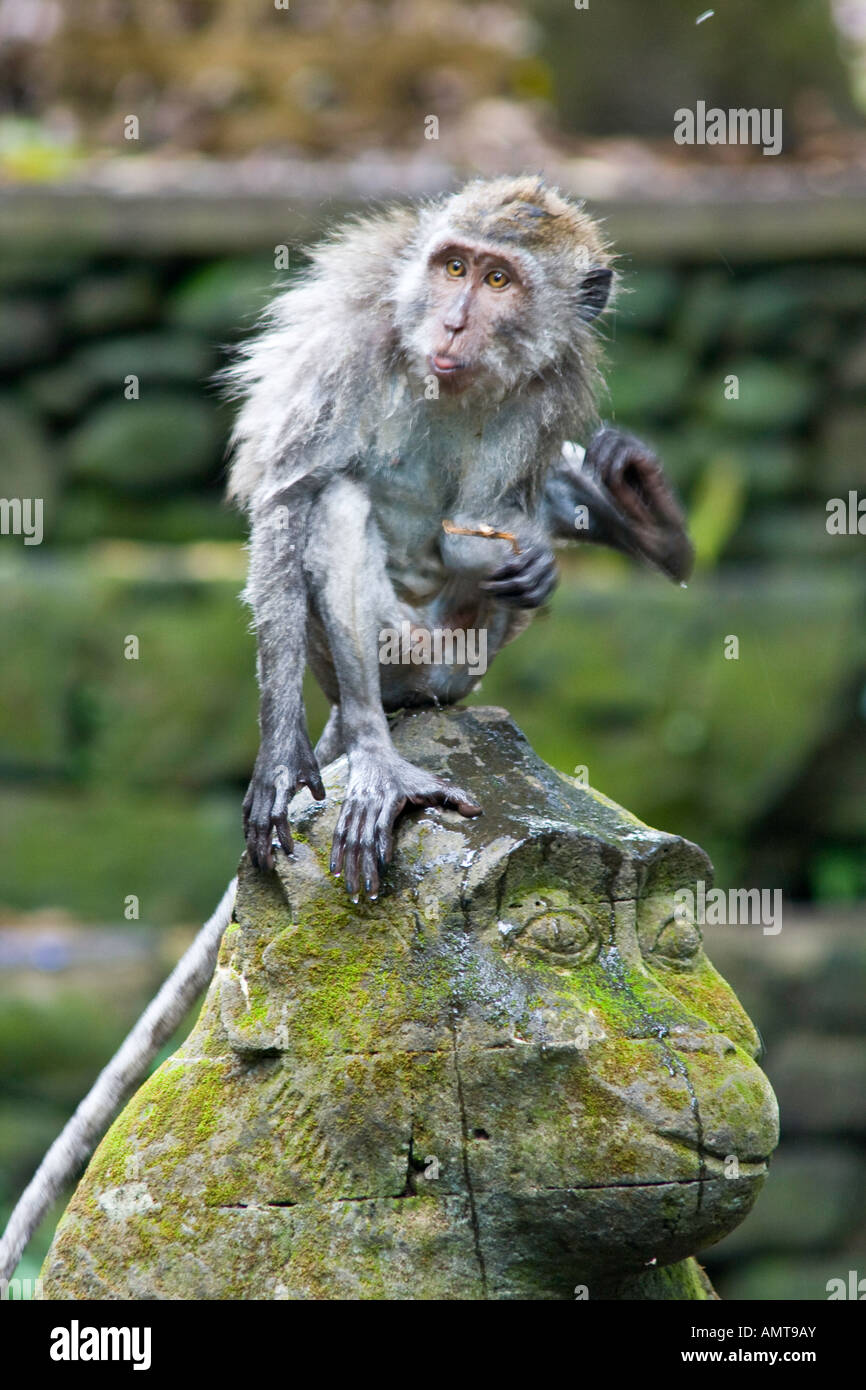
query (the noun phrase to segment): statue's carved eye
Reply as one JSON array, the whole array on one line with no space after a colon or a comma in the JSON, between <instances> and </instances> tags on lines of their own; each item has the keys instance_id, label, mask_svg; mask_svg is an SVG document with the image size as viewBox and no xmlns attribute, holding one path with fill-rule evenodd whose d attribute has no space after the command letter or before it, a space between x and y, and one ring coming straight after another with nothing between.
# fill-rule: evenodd
<instances>
[{"instance_id":1,"label":"statue's carved eye","mask_svg":"<svg viewBox=\"0 0 866 1390\"><path fill-rule=\"evenodd\" d=\"M573 909L543 910L530 918L524 927L514 933L513 944L524 953L552 963L570 965L585 964L595 958L600 944L600 936L596 926L591 920Z\"/></svg>"},{"instance_id":2,"label":"statue's carved eye","mask_svg":"<svg viewBox=\"0 0 866 1390\"><path fill-rule=\"evenodd\" d=\"M688 968L699 954L702 944L701 934L696 924L681 915L673 914L662 922L660 927L653 933L641 933L641 944L645 954L666 964L681 968Z\"/></svg>"}]
</instances>

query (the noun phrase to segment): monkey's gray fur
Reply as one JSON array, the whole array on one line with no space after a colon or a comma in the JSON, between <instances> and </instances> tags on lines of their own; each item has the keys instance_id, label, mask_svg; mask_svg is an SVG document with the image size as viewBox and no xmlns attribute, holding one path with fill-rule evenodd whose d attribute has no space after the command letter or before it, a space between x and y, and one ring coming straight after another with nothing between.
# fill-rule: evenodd
<instances>
[{"instance_id":1,"label":"monkey's gray fur","mask_svg":"<svg viewBox=\"0 0 866 1390\"><path fill-rule=\"evenodd\" d=\"M307 660L334 708L318 750L320 760L349 753L349 786L335 837L332 868L343 871L350 893L377 896L381 868L391 855L393 822L407 803L448 805L470 815L480 812L468 793L402 761L392 747L384 714L406 705L460 700L478 679L467 666L380 665L379 634L408 620L413 629L484 629L490 658L522 629L555 584L554 539L593 539L646 558L676 578L687 572L692 557L679 512L653 456L640 443L612 429L598 429L599 350L592 323L608 301L613 279L610 256L597 226L583 210L535 177L472 182L459 193L415 209L398 209L347 224L312 252L310 267L272 304L263 327L228 373L231 389L244 399L234 434L230 494L250 514L250 574L246 589L258 637L262 744L244 807L246 839L254 863L271 866L273 836L291 853L286 807L300 785L324 796L304 717L301 683ZM518 558L507 540L443 532L445 519L471 530L483 524L515 536ZM497 298L489 288L503 279L511 297ZM575 530L577 507L587 508L585 530ZM580 466L572 440L588 444ZM454 348L474 344L466 362Z\"/></svg>"},{"instance_id":2,"label":"monkey's gray fur","mask_svg":"<svg viewBox=\"0 0 866 1390\"><path fill-rule=\"evenodd\" d=\"M479 467L485 498L513 483L538 482L544 471L537 447L578 436L593 420L598 374L598 347L589 326L595 307L583 284L590 270L608 270L609 259L595 222L581 210L532 178L473 182L460 193L414 210L400 208L345 224L310 253L311 264L301 279L271 304L263 332L249 344L227 376L234 391L246 399L235 428L230 495L246 507L305 475L344 469L363 459L368 466L388 460L391 444L441 429L442 401L424 399L425 366L418 374L422 389L410 392L409 375L414 365L407 350L424 298L423 277L431 250L453 232L499 245L524 266L533 291L532 310L511 351L500 353L501 391L460 397L454 428L466 428L465 414L483 409L490 424L506 410L494 437L486 441Z\"/></svg>"}]
</instances>

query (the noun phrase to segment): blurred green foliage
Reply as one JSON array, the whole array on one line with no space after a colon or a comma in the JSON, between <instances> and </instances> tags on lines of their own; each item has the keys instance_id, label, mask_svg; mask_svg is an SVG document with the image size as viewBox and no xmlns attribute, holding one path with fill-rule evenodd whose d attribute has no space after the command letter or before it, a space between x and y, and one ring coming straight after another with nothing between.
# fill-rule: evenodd
<instances>
[{"instance_id":1,"label":"blurred green foliage","mask_svg":"<svg viewBox=\"0 0 866 1390\"><path fill-rule=\"evenodd\" d=\"M127 0L114 6L69 0L53 23L15 37L0 60L0 79L14 67L18 112L27 115L61 107L68 144L79 135L85 147L123 147L126 116L138 116L140 148L193 149L209 153L234 154L272 149L346 154L361 148L404 143L410 131L422 140L424 118L431 110L446 118L481 96L503 91L533 98L550 93L549 70L532 52L532 31L518 4L427 0L292 0L292 4L251 6L244 0ZM7 139L7 166L20 178L54 171L65 147L51 139L51 122L28 140L20 115Z\"/></svg>"},{"instance_id":2,"label":"blurred green foliage","mask_svg":"<svg viewBox=\"0 0 866 1390\"><path fill-rule=\"evenodd\" d=\"M620 133L669 136L674 110L705 100L710 105L785 109L786 148L804 130L831 117L849 117L853 114L848 75L830 4L822 0L744 0L725 0L703 24L695 24L704 7L689 0L669 0L648 4L643 0L616 0L616 4L590 3L585 10L559 0L529 0L529 10L538 20L540 35L539 55L551 69L558 123L566 130L581 133Z\"/></svg>"},{"instance_id":3,"label":"blurred green foliage","mask_svg":"<svg viewBox=\"0 0 866 1390\"><path fill-rule=\"evenodd\" d=\"M800 146L855 115L851 91L863 95L864 45L840 39L829 0L763 0L759 13L751 0L728 0L702 25L692 0L625 0L581 6L566 0L310 0L252 6L242 0L129 0L114 4L68 0L64 7L37 7L6 35L0 55L0 165L13 179L38 181L64 176L87 151L188 151L224 155L284 153L349 156L364 151L424 147L426 116L436 114L461 162L472 160L471 115L492 100L521 104L531 120L565 134L671 136L674 110L702 99L710 104L785 108L785 150ZM127 122L132 115L139 123L131 140Z\"/></svg>"}]
</instances>

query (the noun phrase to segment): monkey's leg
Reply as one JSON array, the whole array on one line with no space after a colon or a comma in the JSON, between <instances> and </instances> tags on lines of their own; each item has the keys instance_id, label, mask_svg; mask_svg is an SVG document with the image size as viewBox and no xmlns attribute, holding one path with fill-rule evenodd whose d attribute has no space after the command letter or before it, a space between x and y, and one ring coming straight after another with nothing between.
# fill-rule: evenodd
<instances>
[{"instance_id":1,"label":"monkey's leg","mask_svg":"<svg viewBox=\"0 0 866 1390\"><path fill-rule=\"evenodd\" d=\"M356 901L362 884L371 900L378 896L381 871L393 854L393 825L406 805L447 805L470 817L481 811L466 792L411 764L394 750L382 704L379 663L381 629L397 627L405 614L387 576L385 551L364 487L344 477L327 485L313 509L304 564L316 617L324 630L339 690L340 720L349 762L348 786L333 838L331 871L342 874L351 897Z\"/></svg>"},{"instance_id":2,"label":"monkey's leg","mask_svg":"<svg viewBox=\"0 0 866 1390\"><path fill-rule=\"evenodd\" d=\"M641 441L613 427L603 427L594 436L581 463L573 446L567 446L548 478L544 502L551 535L564 539L589 541L604 544L649 562L673 580L684 581L691 573L694 556L681 509L665 477L660 461Z\"/></svg>"},{"instance_id":3,"label":"monkey's leg","mask_svg":"<svg viewBox=\"0 0 866 1390\"><path fill-rule=\"evenodd\" d=\"M306 656L307 600L303 563L305 536L311 509L310 495L296 487L273 497L256 511L252 520L249 575L245 595L253 610L258 646L257 664L260 689L260 746L253 774L243 805L244 830L249 856L256 867L270 869L273 865L272 843L274 832L286 853L292 853L293 844L287 818L288 804L298 787L307 786L317 800L326 796L306 727L302 688Z\"/></svg>"}]
</instances>

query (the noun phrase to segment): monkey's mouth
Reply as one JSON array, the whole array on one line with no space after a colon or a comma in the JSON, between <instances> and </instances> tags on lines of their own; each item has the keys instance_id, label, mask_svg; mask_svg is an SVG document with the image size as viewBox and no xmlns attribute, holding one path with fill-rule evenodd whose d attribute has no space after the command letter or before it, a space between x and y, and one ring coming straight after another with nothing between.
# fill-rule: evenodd
<instances>
[{"instance_id":1,"label":"monkey's mouth","mask_svg":"<svg viewBox=\"0 0 866 1390\"><path fill-rule=\"evenodd\" d=\"M467 371L469 364L462 360L442 354L435 354L430 357L430 362L435 375L441 379L453 378Z\"/></svg>"}]
</instances>

